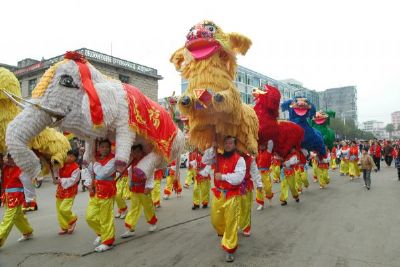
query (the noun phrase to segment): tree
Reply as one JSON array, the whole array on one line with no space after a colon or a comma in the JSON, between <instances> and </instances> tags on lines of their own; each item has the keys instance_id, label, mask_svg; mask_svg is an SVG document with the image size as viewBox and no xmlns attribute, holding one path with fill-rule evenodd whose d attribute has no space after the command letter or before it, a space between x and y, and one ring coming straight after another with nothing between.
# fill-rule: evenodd
<instances>
[{"instance_id":1,"label":"tree","mask_svg":"<svg viewBox=\"0 0 400 267\"><path fill-rule=\"evenodd\" d=\"M375 137L372 133L368 132L358 129L358 128L355 123L354 120L348 119L344 120L340 118L333 118L335 119L331 119L330 129L331 127L335 132L338 139L352 139L350 140L358 139L369 140L375 138Z\"/></svg>"},{"instance_id":2,"label":"tree","mask_svg":"<svg viewBox=\"0 0 400 267\"><path fill-rule=\"evenodd\" d=\"M392 132L396 131L395 130L395 129L394 125L390 123L391 124L387 124L385 128L385 130L389 133L389 137L391 140L392 136Z\"/></svg>"}]
</instances>

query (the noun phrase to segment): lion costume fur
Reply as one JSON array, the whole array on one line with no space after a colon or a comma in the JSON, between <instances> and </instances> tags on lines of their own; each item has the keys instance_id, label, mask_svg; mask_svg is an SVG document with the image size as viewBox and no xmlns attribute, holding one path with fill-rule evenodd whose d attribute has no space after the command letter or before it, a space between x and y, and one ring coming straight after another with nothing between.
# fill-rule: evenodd
<instances>
[{"instance_id":1,"label":"lion costume fur","mask_svg":"<svg viewBox=\"0 0 400 267\"><path fill-rule=\"evenodd\" d=\"M202 150L211 146L213 141L217 141L219 149L223 147L223 140L225 136L234 136L237 140L237 149L243 153L257 154L258 120L252 107L241 102L240 94L234 83L237 68L236 57L237 52L244 56L251 45L251 39L237 33L225 33L211 21L204 21L191 28L185 46L179 49L172 55L170 60L181 73L182 77L188 81L188 88L179 101L180 111L189 118L189 124L190 142ZM204 89L210 91L213 96L211 103L204 108L197 108L200 100L195 93L196 89ZM190 99L190 103L185 105L183 99ZM204 56L204 51L213 51ZM198 51L202 54L199 57L195 56Z\"/></svg>"}]
</instances>

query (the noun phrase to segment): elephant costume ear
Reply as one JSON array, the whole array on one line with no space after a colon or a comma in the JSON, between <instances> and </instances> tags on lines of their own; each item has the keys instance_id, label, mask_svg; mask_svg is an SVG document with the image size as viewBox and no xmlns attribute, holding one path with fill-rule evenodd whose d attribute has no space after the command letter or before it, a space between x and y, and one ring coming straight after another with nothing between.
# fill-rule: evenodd
<instances>
[{"instance_id":1,"label":"elephant costume ear","mask_svg":"<svg viewBox=\"0 0 400 267\"><path fill-rule=\"evenodd\" d=\"M100 100L96 90L93 83L90 70L86 58L81 54L75 51L68 51L63 58L67 59L74 60L78 67L81 78L82 84L85 91L88 96L89 102L91 119L93 124L95 128L104 126L103 112Z\"/></svg>"}]
</instances>

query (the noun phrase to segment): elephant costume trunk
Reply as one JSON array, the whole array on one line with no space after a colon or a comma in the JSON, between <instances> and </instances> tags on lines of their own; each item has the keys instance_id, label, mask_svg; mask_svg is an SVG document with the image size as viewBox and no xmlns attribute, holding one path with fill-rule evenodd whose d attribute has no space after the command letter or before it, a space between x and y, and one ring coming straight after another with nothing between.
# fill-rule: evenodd
<instances>
[{"instance_id":1,"label":"elephant costume trunk","mask_svg":"<svg viewBox=\"0 0 400 267\"><path fill-rule=\"evenodd\" d=\"M44 128L52 123L52 118L47 113L32 106L28 106L8 125L6 133L6 144L9 152L12 156L15 162L30 178L34 178L38 176L41 169L40 160L33 151L29 149L28 145L29 141L40 133Z\"/></svg>"}]
</instances>

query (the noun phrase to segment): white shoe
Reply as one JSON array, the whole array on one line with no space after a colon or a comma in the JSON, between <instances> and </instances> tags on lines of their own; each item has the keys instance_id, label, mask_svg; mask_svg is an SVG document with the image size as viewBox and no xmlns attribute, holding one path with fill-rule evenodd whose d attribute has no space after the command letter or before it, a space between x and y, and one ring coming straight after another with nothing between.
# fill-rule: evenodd
<instances>
[{"instance_id":1,"label":"white shoe","mask_svg":"<svg viewBox=\"0 0 400 267\"><path fill-rule=\"evenodd\" d=\"M119 213L114 216L116 218L120 218L121 216L121 214Z\"/></svg>"},{"instance_id":2,"label":"white shoe","mask_svg":"<svg viewBox=\"0 0 400 267\"><path fill-rule=\"evenodd\" d=\"M103 244L100 245L95 248L96 253L97 252L102 252L112 249L113 246L110 246Z\"/></svg>"},{"instance_id":3,"label":"white shoe","mask_svg":"<svg viewBox=\"0 0 400 267\"><path fill-rule=\"evenodd\" d=\"M126 219L125 218L127 214L127 210L123 211L121 214L120 212L120 217L118 218L122 219Z\"/></svg>"},{"instance_id":4,"label":"white shoe","mask_svg":"<svg viewBox=\"0 0 400 267\"><path fill-rule=\"evenodd\" d=\"M122 238L126 238L131 237L135 235L135 231L128 230L119 236Z\"/></svg>"},{"instance_id":5,"label":"white shoe","mask_svg":"<svg viewBox=\"0 0 400 267\"><path fill-rule=\"evenodd\" d=\"M255 210L260 211L264 209L264 206L262 205L258 205L257 209Z\"/></svg>"},{"instance_id":6,"label":"white shoe","mask_svg":"<svg viewBox=\"0 0 400 267\"><path fill-rule=\"evenodd\" d=\"M32 239L33 235L32 233L30 234L21 236L17 241L20 242L26 241L30 239Z\"/></svg>"},{"instance_id":7,"label":"white shoe","mask_svg":"<svg viewBox=\"0 0 400 267\"><path fill-rule=\"evenodd\" d=\"M153 232L157 230L157 225L150 225L148 230L149 232Z\"/></svg>"},{"instance_id":8,"label":"white shoe","mask_svg":"<svg viewBox=\"0 0 400 267\"><path fill-rule=\"evenodd\" d=\"M101 242L101 237L99 236L97 236L93 243L94 246L98 246Z\"/></svg>"},{"instance_id":9,"label":"white shoe","mask_svg":"<svg viewBox=\"0 0 400 267\"><path fill-rule=\"evenodd\" d=\"M164 195L163 198L164 200L168 200L169 198L169 196L168 195Z\"/></svg>"}]
</instances>

